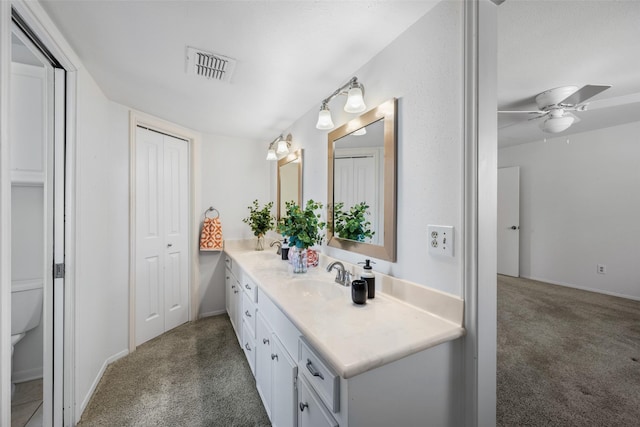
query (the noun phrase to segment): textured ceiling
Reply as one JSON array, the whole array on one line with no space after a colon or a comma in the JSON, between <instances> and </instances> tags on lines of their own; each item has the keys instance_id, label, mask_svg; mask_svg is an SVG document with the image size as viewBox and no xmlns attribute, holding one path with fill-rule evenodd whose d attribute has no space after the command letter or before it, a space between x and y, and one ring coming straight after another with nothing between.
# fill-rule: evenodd
<instances>
[{"instance_id":1,"label":"textured ceiling","mask_svg":"<svg viewBox=\"0 0 640 427\"><path fill-rule=\"evenodd\" d=\"M41 0L42 5L72 46L107 97L117 102L202 132L261 140L271 140L298 118L312 108L319 108L320 101L348 80L353 72L358 69L434 6L438 1L415 1L395 0L379 1L94 1ZM185 72L186 45L230 57L238 60L231 84L198 78Z\"/></svg>"},{"instance_id":2,"label":"textured ceiling","mask_svg":"<svg viewBox=\"0 0 640 427\"><path fill-rule=\"evenodd\" d=\"M581 120L560 134L549 134L541 131L536 120L521 120L511 126L503 127L516 122L513 117L499 116L499 145L505 146L525 143L553 137L565 137L571 134L640 120L640 1L634 0L508 0L498 7L498 109L513 109L524 110L535 109L534 96L546 90L562 86L572 85L580 87L587 84L611 84L611 88L592 98L591 111L577 112ZM604 108L607 104L624 103L620 106Z\"/></svg>"}]
</instances>

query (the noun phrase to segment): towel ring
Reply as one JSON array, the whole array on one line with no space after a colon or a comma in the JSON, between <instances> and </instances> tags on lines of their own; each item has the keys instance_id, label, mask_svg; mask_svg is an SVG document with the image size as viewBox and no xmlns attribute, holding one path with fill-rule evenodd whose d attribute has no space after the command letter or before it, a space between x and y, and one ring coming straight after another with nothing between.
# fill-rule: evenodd
<instances>
[{"instance_id":1,"label":"towel ring","mask_svg":"<svg viewBox=\"0 0 640 427\"><path fill-rule=\"evenodd\" d=\"M204 214L205 218L208 218L207 214L210 212L215 212L216 216L212 218L218 218L220 215L218 210L212 207L209 207L205 212Z\"/></svg>"}]
</instances>

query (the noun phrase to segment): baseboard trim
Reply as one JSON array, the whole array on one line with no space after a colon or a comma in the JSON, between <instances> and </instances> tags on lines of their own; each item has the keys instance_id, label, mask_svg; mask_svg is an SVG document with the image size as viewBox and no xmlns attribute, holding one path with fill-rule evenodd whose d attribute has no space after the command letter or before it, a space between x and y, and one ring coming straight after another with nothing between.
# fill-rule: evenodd
<instances>
[{"instance_id":1,"label":"baseboard trim","mask_svg":"<svg viewBox=\"0 0 640 427\"><path fill-rule=\"evenodd\" d=\"M199 318L201 319L206 317L210 317L220 315L226 313L226 309L220 309L222 310L218 310L202 313L200 313Z\"/></svg>"},{"instance_id":2,"label":"baseboard trim","mask_svg":"<svg viewBox=\"0 0 640 427\"><path fill-rule=\"evenodd\" d=\"M35 368L19 371L14 372L12 376L12 382L16 383L20 383L29 381L43 378L43 367L37 367Z\"/></svg>"},{"instance_id":3,"label":"baseboard trim","mask_svg":"<svg viewBox=\"0 0 640 427\"><path fill-rule=\"evenodd\" d=\"M628 299L638 301L640 301L640 297L634 296L613 292L609 292L604 290L585 287L579 286L574 284L563 282L550 280L550 279L528 276L521 275L520 277L525 279L534 280L546 283L567 287L606 295Z\"/></svg>"},{"instance_id":4,"label":"baseboard trim","mask_svg":"<svg viewBox=\"0 0 640 427\"><path fill-rule=\"evenodd\" d=\"M90 400L96 389L98 384L102 377L106 369L110 364L123 357L129 354L128 348L113 355L106 359L91 385L91 386L80 406L80 410L78 414L77 420L80 420L81 416L86 408Z\"/></svg>"}]
</instances>

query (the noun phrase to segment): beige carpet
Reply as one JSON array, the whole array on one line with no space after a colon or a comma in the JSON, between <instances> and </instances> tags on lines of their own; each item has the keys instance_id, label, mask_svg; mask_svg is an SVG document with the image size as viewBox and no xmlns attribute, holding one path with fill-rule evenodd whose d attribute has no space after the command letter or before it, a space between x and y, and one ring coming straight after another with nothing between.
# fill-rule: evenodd
<instances>
[{"instance_id":1,"label":"beige carpet","mask_svg":"<svg viewBox=\"0 0 640 427\"><path fill-rule=\"evenodd\" d=\"M497 420L497 426L640 426L640 302L523 279L498 276Z\"/></svg>"},{"instance_id":2,"label":"beige carpet","mask_svg":"<svg viewBox=\"0 0 640 427\"><path fill-rule=\"evenodd\" d=\"M270 426L269 420L255 388L255 382L243 352L238 344L228 317L223 314L183 325L138 347L137 351L114 363L108 367L78 425L83 427L96 426L222 426L226 427L245 426Z\"/></svg>"}]
</instances>

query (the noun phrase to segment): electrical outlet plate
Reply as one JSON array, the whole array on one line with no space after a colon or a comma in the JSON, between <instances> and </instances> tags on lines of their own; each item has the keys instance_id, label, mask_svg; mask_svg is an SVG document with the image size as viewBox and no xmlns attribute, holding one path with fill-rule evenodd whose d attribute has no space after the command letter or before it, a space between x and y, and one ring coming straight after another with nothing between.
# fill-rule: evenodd
<instances>
[{"instance_id":1,"label":"electrical outlet plate","mask_svg":"<svg viewBox=\"0 0 640 427\"><path fill-rule=\"evenodd\" d=\"M597 273L600 274L605 274L607 273L606 269L606 265L602 264L597 264Z\"/></svg>"},{"instance_id":2,"label":"electrical outlet plate","mask_svg":"<svg viewBox=\"0 0 640 427\"><path fill-rule=\"evenodd\" d=\"M454 256L454 226L449 226L427 225L427 231L428 245L430 254L447 256L452 257Z\"/></svg>"}]
</instances>

